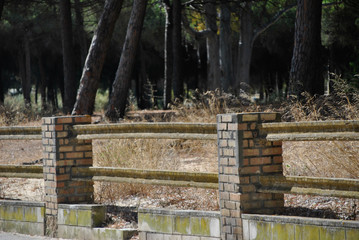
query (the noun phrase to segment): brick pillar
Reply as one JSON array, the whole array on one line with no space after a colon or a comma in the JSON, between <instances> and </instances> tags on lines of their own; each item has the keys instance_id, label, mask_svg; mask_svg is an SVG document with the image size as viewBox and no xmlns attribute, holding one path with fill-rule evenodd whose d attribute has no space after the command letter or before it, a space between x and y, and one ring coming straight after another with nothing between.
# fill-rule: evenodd
<instances>
[{"instance_id":1,"label":"brick pillar","mask_svg":"<svg viewBox=\"0 0 359 240\"><path fill-rule=\"evenodd\" d=\"M72 130L72 126L78 124L87 124L91 123L91 116L66 116L64 117L51 117L43 118L42 123L43 162L43 168L45 183L46 222L46 234L56 236L57 222L58 204L63 203L93 203L93 181L73 181L71 171L73 167L88 167L92 166L92 140L77 140L75 135Z\"/></svg>"},{"instance_id":2,"label":"brick pillar","mask_svg":"<svg viewBox=\"0 0 359 240\"><path fill-rule=\"evenodd\" d=\"M280 114L276 113L242 113L240 114L223 114L217 116L218 146L219 176L219 191L221 215L221 239L243 239L241 213L262 213L269 214L273 213L284 206L283 194L257 193L256 189L259 175L283 175L282 160L282 142L267 142L264 135L260 135L258 124L265 122L275 122L280 121Z\"/></svg>"}]
</instances>

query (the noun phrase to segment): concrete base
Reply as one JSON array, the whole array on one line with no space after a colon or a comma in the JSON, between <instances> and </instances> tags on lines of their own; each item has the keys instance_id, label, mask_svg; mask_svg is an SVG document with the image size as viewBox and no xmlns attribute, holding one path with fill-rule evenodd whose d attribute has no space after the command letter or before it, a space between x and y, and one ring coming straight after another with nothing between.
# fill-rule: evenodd
<instances>
[{"instance_id":1,"label":"concrete base","mask_svg":"<svg viewBox=\"0 0 359 240\"><path fill-rule=\"evenodd\" d=\"M13 232L32 235L38 235L42 236L45 232L45 224L44 220L45 208L45 204L43 203L32 202L12 201L0 201L0 231L9 232Z\"/></svg>"},{"instance_id":2,"label":"concrete base","mask_svg":"<svg viewBox=\"0 0 359 240\"><path fill-rule=\"evenodd\" d=\"M298 217L260 215L248 214L242 214L243 230L243 240L254 240L258 239L277 240L304 240L308 239L325 240L329 239L334 240L359 240L359 221L350 221L325 219Z\"/></svg>"},{"instance_id":3,"label":"concrete base","mask_svg":"<svg viewBox=\"0 0 359 240\"><path fill-rule=\"evenodd\" d=\"M140 240L162 240L167 239L180 240L184 239L197 240L209 240L220 239L220 216L219 212L206 212L202 211L180 210L152 209L139 209L138 213L138 217L140 236Z\"/></svg>"}]
</instances>

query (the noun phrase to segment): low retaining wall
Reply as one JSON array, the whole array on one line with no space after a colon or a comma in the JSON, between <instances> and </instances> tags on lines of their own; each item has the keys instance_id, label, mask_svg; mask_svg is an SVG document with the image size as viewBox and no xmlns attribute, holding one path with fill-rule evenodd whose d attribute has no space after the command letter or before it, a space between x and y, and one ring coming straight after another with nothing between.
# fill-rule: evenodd
<instances>
[{"instance_id":1,"label":"low retaining wall","mask_svg":"<svg viewBox=\"0 0 359 240\"><path fill-rule=\"evenodd\" d=\"M302 240L312 239L319 240L325 240L329 239L334 240L359 240L359 221L350 221L327 219L310 218L289 216L272 216L264 215L242 214L243 232L243 240L255 240L259 239L276 240L291 240L289 239Z\"/></svg>"},{"instance_id":2,"label":"low retaining wall","mask_svg":"<svg viewBox=\"0 0 359 240\"><path fill-rule=\"evenodd\" d=\"M155 209L138 209L138 219L140 235L140 240L161 239L174 239L179 240L183 239L202 240L206 239L209 240L220 239L220 212L210 212L186 210L177 210Z\"/></svg>"},{"instance_id":3,"label":"low retaining wall","mask_svg":"<svg viewBox=\"0 0 359 240\"><path fill-rule=\"evenodd\" d=\"M120 229L106 228L100 227L105 223L106 217L106 206L88 204L78 204L74 205L62 204L58 204L58 220L57 237L69 239L82 239L86 240L109 239L123 240L131 238L138 231L134 229ZM0 231L9 232L14 232L23 234L43 236L45 235L45 203L14 201L0 201Z\"/></svg>"},{"instance_id":4,"label":"low retaining wall","mask_svg":"<svg viewBox=\"0 0 359 240\"><path fill-rule=\"evenodd\" d=\"M125 229L103 228L100 227L105 223L106 217L106 206L97 205L89 204L76 204L71 205L67 204L58 204L58 230L57 237L63 238L76 239L84 239L88 240L107 239L109 240L114 239L128 239L132 237L138 231L134 229Z\"/></svg>"},{"instance_id":5,"label":"low retaining wall","mask_svg":"<svg viewBox=\"0 0 359 240\"><path fill-rule=\"evenodd\" d=\"M0 231L9 232L14 232L32 235L44 235L45 231L45 223L44 219L45 213L45 203L30 202L12 201L0 201Z\"/></svg>"}]
</instances>

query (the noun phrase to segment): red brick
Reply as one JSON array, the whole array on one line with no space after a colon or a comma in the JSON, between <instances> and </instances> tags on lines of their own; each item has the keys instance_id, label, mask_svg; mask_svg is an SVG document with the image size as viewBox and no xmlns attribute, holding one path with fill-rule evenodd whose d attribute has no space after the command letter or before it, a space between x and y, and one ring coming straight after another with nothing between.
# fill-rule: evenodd
<instances>
[{"instance_id":1,"label":"red brick","mask_svg":"<svg viewBox=\"0 0 359 240\"><path fill-rule=\"evenodd\" d=\"M253 138L253 134L252 131L243 131L243 138L245 139L249 139Z\"/></svg>"},{"instance_id":2,"label":"red brick","mask_svg":"<svg viewBox=\"0 0 359 240\"><path fill-rule=\"evenodd\" d=\"M274 156L273 159L273 163L278 164L282 163L283 161L283 157L281 156Z\"/></svg>"},{"instance_id":3,"label":"red brick","mask_svg":"<svg viewBox=\"0 0 359 240\"><path fill-rule=\"evenodd\" d=\"M240 176L239 180L240 178L240 183L243 184L249 184L250 182L250 177L247 176L243 177L245 176Z\"/></svg>"},{"instance_id":4,"label":"red brick","mask_svg":"<svg viewBox=\"0 0 359 240\"><path fill-rule=\"evenodd\" d=\"M55 125L55 126L54 130L59 131L63 131L63 125Z\"/></svg>"},{"instance_id":5,"label":"red brick","mask_svg":"<svg viewBox=\"0 0 359 240\"><path fill-rule=\"evenodd\" d=\"M241 191L242 193L246 193L255 192L256 191L256 187L253 185L241 185Z\"/></svg>"},{"instance_id":6,"label":"red brick","mask_svg":"<svg viewBox=\"0 0 359 240\"><path fill-rule=\"evenodd\" d=\"M84 165L88 166L92 166L93 162L93 160L91 159L77 159L76 162L76 164L74 165L79 166L84 166Z\"/></svg>"},{"instance_id":7,"label":"red brick","mask_svg":"<svg viewBox=\"0 0 359 240\"><path fill-rule=\"evenodd\" d=\"M282 141L274 141L273 143L272 141L272 146L282 146Z\"/></svg>"},{"instance_id":8,"label":"red brick","mask_svg":"<svg viewBox=\"0 0 359 240\"><path fill-rule=\"evenodd\" d=\"M238 124L238 130L243 131L244 130L248 130L248 124L246 123L240 123L242 124Z\"/></svg>"},{"instance_id":9,"label":"red brick","mask_svg":"<svg viewBox=\"0 0 359 240\"><path fill-rule=\"evenodd\" d=\"M59 152L72 152L73 150L73 146L60 146L59 148Z\"/></svg>"},{"instance_id":10,"label":"red brick","mask_svg":"<svg viewBox=\"0 0 359 240\"><path fill-rule=\"evenodd\" d=\"M70 180L70 174L65 174L61 175L56 175L55 180L58 181Z\"/></svg>"},{"instance_id":11,"label":"red brick","mask_svg":"<svg viewBox=\"0 0 359 240\"><path fill-rule=\"evenodd\" d=\"M70 152L65 154L66 158L70 159L75 158L83 158L84 155L83 152Z\"/></svg>"},{"instance_id":12,"label":"red brick","mask_svg":"<svg viewBox=\"0 0 359 240\"><path fill-rule=\"evenodd\" d=\"M272 148L274 147L270 148L262 149L262 155L281 155L282 153L282 149L283 148L279 147Z\"/></svg>"},{"instance_id":13,"label":"red brick","mask_svg":"<svg viewBox=\"0 0 359 240\"><path fill-rule=\"evenodd\" d=\"M270 193L254 193L252 194L251 195L251 199L254 200L271 200L272 194Z\"/></svg>"},{"instance_id":14,"label":"red brick","mask_svg":"<svg viewBox=\"0 0 359 240\"><path fill-rule=\"evenodd\" d=\"M77 117L74 118L76 124L77 123L91 123L91 117L88 115L85 116Z\"/></svg>"},{"instance_id":15,"label":"red brick","mask_svg":"<svg viewBox=\"0 0 359 240\"><path fill-rule=\"evenodd\" d=\"M258 121L258 114L256 113L254 114L243 114L242 117L242 121L245 122L249 122Z\"/></svg>"},{"instance_id":16,"label":"red brick","mask_svg":"<svg viewBox=\"0 0 359 240\"><path fill-rule=\"evenodd\" d=\"M244 157L251 156L259 156L259 149L243 149L243 155Z\"/></svg>"},{"instance_id":17,"label":"red brick","mask_svg":"<svg viewBox=\"0 0 359 240\"><path fill-rule=\"evenodd\" d=\"M259 158L251 158L250 161L250 165L259 165L270 164L271 162L271 157L263 157Z\"/></svg>"},{"instance_id":18,"label":"red brick","mask_svg":"<svg viewBox=\"0 0 359 240\"><path fill-rule=\"evenodd\" d=\"M56 118L56 124L68 123L72 123L73 121L73 117L59 117L61 118Z\"/></svg>"},{"instance_id":19,"label":"red brick","mask_svg":"<svg viewBox=\"0 0 359 240\"><path fill-rule=\"evenodd\" d=\"M273 208L279 208L284 207L284 200L272 200L268 201L265 201L264 203L264 207Z\"/></svg>"},{"instance_id":20,"label":"red brick","mask_svg":"<svg viewBox=\"0 0 359 240\"><path fill-rule=\"evenodd\" d=\"M68 132L62 131L64 132L56 132L56 137L59 138L63 138L68 137Z\"/></svg>"},{"instance_id":21,"label":"red brick","mask_svg":"<svg viewBox=\"0 0 359 240\"><path fill-rule=\"evenodd\" d=\"M240 168L240 174L258 174L262 171L260 171L260 167L258 166L249 166L251 167L246 167Z\"/></svg>"},{"instance_id":22,"label":"red brick","mask_svg":"<svg viewBox=\"0 0 359 240\"><path fill-rule=\"evenodd\" d=\"M282 172L283 170L283 169L282 165L271 165L269 166L263 166L263 172L267 173L270 172Z\"/></svg>"}]
</instances>

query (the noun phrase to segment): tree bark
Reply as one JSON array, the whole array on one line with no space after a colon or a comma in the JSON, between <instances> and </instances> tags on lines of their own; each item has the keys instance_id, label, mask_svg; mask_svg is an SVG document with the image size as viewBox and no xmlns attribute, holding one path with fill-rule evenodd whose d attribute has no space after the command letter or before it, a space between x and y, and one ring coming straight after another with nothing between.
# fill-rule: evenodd
<instances>
[{"instance_id":1,"label":"tree bark","mask_svg":"<svg viewBox=\"0 0 359 240\"><path fill-rule=\"evenodd\" d=\"M3 105L4 101L4 91L2 81L2 74L1 59L0 61L0 106Z\"/></svg>"},{"instance_id":2,"label":"tree bark","mask_svg":"<svg viewBox=\"0 0 359 240\"><path fill-rule=\"evenodd\" d=\"M302 0L298 0L297 9L293 55L291 64L289 94L299 96L304 91L306 91L313 95L316 94L324 94L324 79L322 75L321 62L321 11L322 1Z\"/></svg>"},{"instance_id":3,"label":"tree bark","mask_svg":"<svg viewBox=\"0 0 359 240\"><path fill-rule=\"evenodd\" d=\"M1 106L4 102L4 92L2 82L2 69L1 58L0 60L0 104ZM4 4L5 0L0 0L0 20L1 20Z\"/></svg>"},{"instance_id":4,"label":"tree bark","mask_svg":"<svg viewBox=\"0 0 359 240\"><path fill-rule=\"evenodd\" d=\"M85 62L87 55L88 48L87 44L87 40L86 33L84 29L84 22L82 13L82 9L81 4L79 0L75 0L74 2L76 21L76 29L78 42L80 47L81 59L81 66L83 66Z\"/></svg>"},{"instance_id":5,"label":"tree bark","mask_svg":"<svg viewBox=\"0 0 359 240\"><path fill-rule=\"evenodd\" d=\"M38 62L40 75L40 82L39 86L41 98L41 103L42 111L46 111L47 109L46 94L46 90L47 84L45 71L42 58L43 57L42 54L39 54L38 58Z\"/></svg>"},{"instance_id":6,"label":"tree bark","mask_svg":"<svg viewBox=\"0 0 359 240\"><path fill-rule=\"evenodd\" d=\"M61 32L62 40L63 64L64 78L64 93L63 110L65 114L69 113L72 109L74 105L76 98L76 90L74 58L74 54L72 31L71 9L71 5L70 0L61 0L60 3Z\"/></svg>"},{"instance_id":7,"label":"tree bark","mask_svg":"<svg viewBox=\"0 0 359 240\"><path fill-rule=\"evenodd\" d=\"M173 0L172 12L173 32L172 38L173 60L173 72L172 76L173 86L174 97L176 98L180 98L180 100L183 96L184 88L183 84L182 63L182 45L181 43L182 39L182 35L181 30L182 32L181 21L181 8L182 10L181 1L179 0Z\"/></svg>"},{"instance_id":8,"label":"tree bark","mask_svg":"<svg viewBox=\"0 0 359 240\"><path fill-rule=\"evenodd\" d=\"M5 1L6 0L0 0L0 20L1 20L3 9Z\"/></svg>"},{"instance_id":9,"label":"tree bark","mask_svg":"<svg viewBox=\"0 0 359 240\"><path fill-rule=\"evenodd\" d=\"M164 102L163 106L166 110L171 102L172 92L172 85L173 65L173 61L172 40L173 25L172 20L172 8L170 3L169 0L165 0L164 5L166 13L165 37L164 56L164 97L163 95Z\"/></svg>"},{"instance_id":10,"label":"tree bark","mask_svg":"<svg viewBox=\"0 0 359 240\"><path fill-rule=\"evenodd\" d=\"M98 24L97 29L93 37L86 61L84 66L76 101L72 114L74 115L89 114L93 114L96 95L104 62L110 43L116 22L120 14L122 6L123 0L107 0L105 4L104 9Z\"/></svg>"},{"instance_id":11,"label":"tree bark","mask_svg":"<svg viewBox=\"0 0 359 240\"><path fill-rule=\"evenodd\" d=\"M240 41L239 43L238 64L237 74L236 89L240 89L240 83L244 83L248 85L250 82L250 67L252 55L254 38L253 39L254 34L252 14L251 7L251 3L245 3L245 6L241 9L240 16Z\"/></svg>"},{"instance_id":12,"label":"tree bark","mask_svg":"<svg viewBox=\"0 0 359 240\"><path fill-rule=\"evenodd\" d=\"M232 66L231 35L231 14L229 8L229 3L221 3L220 22L220 34L219 38L220 42L220 54L221 84L222 88L226 93L230 87L233 82L233 70Z\"/></svg>"},{"instance_id":13,"label":"tree bark","mask_svg":"<svg viewBox=\"0 0 359 240\"><path fill-rule=\"evenodd\" d=\"M134 0L130 18L127 29L126 35L118 68L116 74L115 80L112 87L113 91L112 92L107 110L105 115L112 121L116 120L120 117L124 117L130 81L131 75L140 38L147 5L148 0Z\"/></svg>"},{"instance_id":14,"label":"tree bark","mask_svg":"<svg viewBox=\"0 0 359 240\"><path fill-rule=\"evenodd\" d=\"M217 24L217 10L215 4L215 0L208 0L206 4L204 5L205 15L206 26L211 32L206 39L207 43L207 72L208 70L207 79L207 85L210 90L214 90L221 87L220 82L221 74L220 76L219 55L219 40L217 34L218 29Z\"/></svg>"},{"instance_id":15,"label":"tree bark","mask_svg":"<svg viewBox=\"0 0 359 240\"><path fill-rule=\"evenodd\" d=\"M26 105L31 105L31 96L30 98L31 90L31 65L30 50L29 35L27 31L24 36L24 47L25 59L22 58L22 60L25 60L24 65L24 70L23 68L24 74L22 80L22 88L24 99Z\"/></svg>"}]
</instances>

